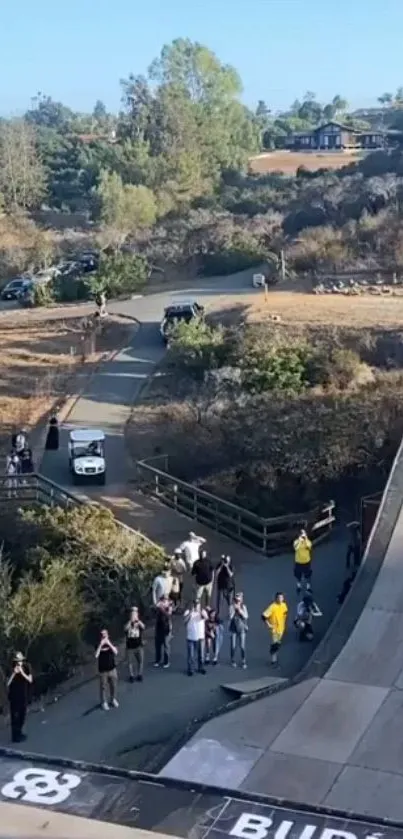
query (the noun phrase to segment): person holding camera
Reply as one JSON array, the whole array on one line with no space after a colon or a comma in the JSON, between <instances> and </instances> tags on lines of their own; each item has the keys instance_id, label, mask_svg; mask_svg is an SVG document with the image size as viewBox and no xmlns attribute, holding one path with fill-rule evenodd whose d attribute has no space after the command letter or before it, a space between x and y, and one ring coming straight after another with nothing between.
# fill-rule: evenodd
<instances>
[{"instance_id":1,"label":"person holding camera","mask_svg":"<svg viewBox=\"0 0 403 839\"><path fill-rule=\"evenodd\" d=\"M231 666L237 667L236 658L236 651L238 647L240 651L241 663L242 668L246 670L246 636L248 629L248 611L243 598L243 593L240 592L235 595L233 603L229 606L229 621L230 643Z\"/></svg>"},{"instance_id":2,"label":"person holding camera","mask_svg":"<svg viewBox=\"0 0 403 839\"><path fill-rule=\"evenodd\" d=\"M131 610L130 618L125 627L126 645L126 651L129 674L129 681L134 683L135 679L139 682L143 681L144 655L144 641L143 634L145 630L145 625L139 618L139 612L137 607L133 607Z\"/></svg>"},{"instance_id":3,"label":"person holding camera","mask_svg":"<svg viewBox=\"0 0 403 839\"><path fill-rule=\"evenodd\" d=\"M24 656L21 652L17 652L14 657L13 662L13 671L7 683L9 704L10 708L10 715L12 742L20 742L25 739L23 729L26 717L29 695L29 687L33 681L31 670Z\"/></svg>"},{"instance_id":4,"label":"person holding camera","mask_svg":"<svg viewBox=\"0 0 403 839\"><path fill-rule=\"evenodd\" d=\"M312 564L312 543L308 537L305 529L301 529L299 536L295 539L293 544L294 552L294 576L297 582L297 594L301 592L302 585L304 582L307 592L311 592Z\"/></svg>"},{"instance_id":5,"label":"person holding camera","mask_svg":"<svg viewBox=\"0 0 403 839\"><path fill-rule=\"evenodd\" d=\"M103 710L108 711L110 707L118 708L119 704L116 697L117 691L117 682L118 678L117 673L116 659L118 652L117 648L112 643L107 629L102 629L100 641L95 654L98 664L98 670L100 681L100 702ZM109 689L109 703L106 695Z\"/></svg>"}]
</instances>

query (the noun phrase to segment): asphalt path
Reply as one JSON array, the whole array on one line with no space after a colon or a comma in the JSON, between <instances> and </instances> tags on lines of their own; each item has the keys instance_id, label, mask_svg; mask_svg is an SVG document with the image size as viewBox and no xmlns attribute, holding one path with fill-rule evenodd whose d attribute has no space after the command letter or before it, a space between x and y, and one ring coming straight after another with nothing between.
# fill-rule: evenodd
<instances>
[{"instance_id":1,"label":"asphalt path","mask_svg":"<svg viewBox=\"0 0 403 839\"><path fill-rule=\"evenodd\" d=\"M152 667L152 640L146 649L146 670L143 684L128 685L124 663L121 668L120 708L107 714L99 710L97 682L92 681L30 718L28 728L30 751L53 756L95 761L145 770L160 752L161 748L193 721L217 710L229 698L219 686L231 682L270 676L268 664L268 638L259 616L277 590L285 590L292 614L297 603L292 576L292 555L266 558L198 525L192 526L206 538L214 560L222 553L230 553L234 559L238 587L244 591L251 617L248 638L248 671L233 671L229 664L228 638L223 648L222 663L206 675L188 679L185 674L185 644L181 617L175 618L171 670L161 672ZM173 300L194 298L203 302L208 311L219 310L222 303L242 304L243 295L251 291L251 273L204 281L198 287L160 293L109 304L110 312L129 315L139 320L139 327L129 345L100 367L75 405L61 431L60 451L45 454L41 471L58 483L72 489L68 466L67 440L70 429L89 426L102 428L106 434L107 484L105 488L85 489L93 498L110 505L121 519L172 550L190 529L191 522L173 511L145 499L128 484L132 469L125 447L124 428L133 404L146 380L163 356L165 350L158 330L164 307ZM336 611L336 598L343 576L345 546L342 533L315 550L315 593L325 616L318 621L317 640L323 635ZM291 625L284 647L279 678L289 677L299 670L312 652L312 648L298 643ZM7 743L7 732L1 732L0 742Z\"/></svg>"}]
</instances>

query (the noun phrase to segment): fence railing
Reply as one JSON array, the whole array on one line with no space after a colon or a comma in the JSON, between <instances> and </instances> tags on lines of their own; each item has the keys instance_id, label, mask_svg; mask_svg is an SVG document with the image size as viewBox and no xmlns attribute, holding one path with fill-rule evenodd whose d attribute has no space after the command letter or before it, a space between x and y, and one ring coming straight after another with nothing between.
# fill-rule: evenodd
<instances>
[{"instance_id":1,"label":"fence railing","mask_svg":"<svg viewBox=\"0 0 403 839\"><path fill-rule=\"evenodd\" d=\"M217 531L243 544L267 555L273 555L290 548L299 528L305 527L315 543L329 535L335 521L335 504L332 500L305 513L294 513L274 518L263 518L236 505L177 478L168 473L168 456L162 455L146 461L137 461L137 470L141 489L177 511L208 526ZM162 459L164 470L154 467L150 462Z\"/></svg>"},{"instance_id":2,"label":"fence railing","mask_svg":"<svg viewBox=\"0 0 403 839\"><path fill-rule=\"evenodd\" d=\"M7 506L13 507L20 506L24 507L34 504L45 504L52 507L58 506L64 508L86 504L91 504L98 507L103 506L94 501L72 493L39 473L32 473L24 475L19 475L12 478L6 477L0 477L0 504L3 508ZM162 547L156 545L148 537L116 519L117 526L134 537L136 541L140 540L156 547Z\"/></svg>"}]
</instances>

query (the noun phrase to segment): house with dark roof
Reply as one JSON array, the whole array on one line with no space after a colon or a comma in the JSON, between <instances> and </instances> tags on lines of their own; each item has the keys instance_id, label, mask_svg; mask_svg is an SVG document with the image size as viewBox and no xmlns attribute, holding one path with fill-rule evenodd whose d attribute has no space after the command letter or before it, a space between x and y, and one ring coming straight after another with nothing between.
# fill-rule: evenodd
<instances>
[{"instance_id":1,"label":"house with dark roof","mask_svg":"<svg viewBox=\"0 0 403 839\"><path fill-rule=\"evenodd\" d=\"M387 132L380 129L371 129L367 131L356 130L350 126L334 121L330 121L310 131L293 133L288 139L287 147L295 151L340 151L348 149L362 149L367 150L383 148L387 143Z\"/></svg>"}]
</instances>

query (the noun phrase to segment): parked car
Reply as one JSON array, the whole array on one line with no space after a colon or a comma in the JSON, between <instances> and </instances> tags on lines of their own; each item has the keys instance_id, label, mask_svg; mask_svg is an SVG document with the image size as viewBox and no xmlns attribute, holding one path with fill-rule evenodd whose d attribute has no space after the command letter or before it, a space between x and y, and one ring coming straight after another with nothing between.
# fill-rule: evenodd
<instances>
[{"instance_id":1,"label":"parked car","mask_svg":"<svg viewBox=\"0 0 403 839\"><path fill-rule=\"evenodd\" d=\"M172 304L165 308L163 318L160 327L160 334L165 343L168 344L170 334L177 325L182 322L189 323L194 320L202 320L204 317L204 307L199 304L195 301L179 301Z\"/></svg>"},{"instance_id":2,"label":"parked car","mask_svg":"<svg viewBox=\"0 0 403 839\"><path fill-rule=\"evenodd\" d=\"M30 287L32 280L27 277L19 277L21 278L16 278L8 282L1 292L1 300L18 300L21 295L25 293L26 289Z\"/></svg>"},{"instance_id":3,"label":"parked car","mask_svg":"<svg viewBox=\"0 0 403 839\"><path fill-rule=\"evenodd\" d=\"M93 251L90 251L79 254L77 257L77 260L80 266L83 273L89 273L97 270L99 266L99 254Z\"/></svg>"}]
</instances>

